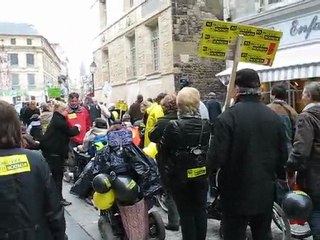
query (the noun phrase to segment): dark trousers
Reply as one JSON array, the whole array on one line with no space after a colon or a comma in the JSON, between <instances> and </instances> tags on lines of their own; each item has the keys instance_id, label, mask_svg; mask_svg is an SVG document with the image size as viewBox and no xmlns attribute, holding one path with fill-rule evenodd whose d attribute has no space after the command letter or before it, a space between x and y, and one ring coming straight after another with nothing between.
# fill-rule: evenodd
<instances>
[{"instance_id":1,"label":"dark trousers","mask_svg":"<svg viewBox=\"0 0 320 240\"><path fill-rule=\"evenodd\" d=\"M63 200L62 191L63 178L64 164L64 158L60 156L56 155L49 155L45 157L47 161L52 174L53 179L55 183L57 189L58 195L59 196L61 200Z\"/></svg>"},{"instance_id":2,"label":"dark trousers","mask_svg":"<svg viewBox=\"0 0 320 240\"><path fill-rule=\"evenodd\" d=\"M181 228L182 232L182 236L183 240L204 240L206 239L207 227L207 214L206 209L202 209L195 213L191 213L182 209L179 209L179 205L178 207L178 212L179 210Z\"/></svg>"},{"instance_id":3,"label":"dark trousers","mask_svg":"<svg viewBox=\"0 0 320 240\"><path fill-rule=\"evenodd\" d=\"M313 204L313 208L310 216L308 221L313 237L313 239L320 239L320 200L318 199L313 198L312 200Z\"/></svg>"},{"instance_id":4,"label":"dark trousers","mask_svg":"<svg viewBox=\"0 0 320 240\"><path fill-rule=\"evenodd\" d=\"M248 225L250 225L253 240L272 240L271 229L272 211L268 212L268 213L249 216L238 215L228 212L223 212L223 226L224 240L246 240L246 230Z\"/></svg>"},{"instance_id":5,"label":"dark trousers","mask_svg":"<svg viewBox=\"0 0 320 240\"><path fill-rule=\"evenodd\" d=\"M165 203L168 209L168 225L176 227L177 226L178 228L180 224L179 221L179 215L176 204L174 200L172 195L168 192L167 191L166 196Z\"/></svg>"},{"instance_id":6,"label":"dark trousers","mask_svg":"<svg viewBox=\"0 0 320 240\"><path fill-rule=\"evenodd\" d=\"M194 204L185 199L193 199L188 195L179 195L173 194L173 197L176 203L178 211L180 218L180 222L182 233L183 240L205 240L207 231L207 221L206 198L206 190L198 197L202 198L201 201L202 203L198 204L196 203Z\"/></svg>"}]
</instances>

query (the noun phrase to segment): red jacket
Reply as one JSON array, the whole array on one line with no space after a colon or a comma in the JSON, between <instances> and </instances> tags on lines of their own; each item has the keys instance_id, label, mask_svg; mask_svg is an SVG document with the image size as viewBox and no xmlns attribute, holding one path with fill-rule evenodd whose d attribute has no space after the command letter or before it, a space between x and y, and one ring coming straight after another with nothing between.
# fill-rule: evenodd
<instances>
[{"instance_id":1,"label":"red jacket","mask_svg":"<svg viewBox=\"0 0 320 240\"><path fill-rule=\"evenodd\" d=\"M82 107L79 107L79 108L75 110L70 108L68 110L67 120L68 124L72 127L76 125L74 124L78 124L81 126L80 133L80 134L76 136L71 138L72 141L80 145L81 144L83 143L83 140L86 133L90 128L91 127L91 123L90 116L86 108Z\"/></svg>"}]
</instances>

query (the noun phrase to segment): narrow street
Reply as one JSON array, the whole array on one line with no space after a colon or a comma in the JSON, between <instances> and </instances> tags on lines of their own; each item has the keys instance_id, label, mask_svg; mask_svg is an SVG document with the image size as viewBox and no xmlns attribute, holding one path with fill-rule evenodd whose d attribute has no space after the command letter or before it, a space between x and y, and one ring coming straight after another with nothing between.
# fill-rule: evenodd
<instances>
[{"instance_id":1,"label":"narrow street","mask_svg":"<svg viewBox=\"0 0 320 240\"><path fill-rule=\"evenodd\" d=\"M72 218L66 210L65 215L65 216L67 227L67 234L69 238L69 239L86 240L91 240L93 239L78 223Z\"/></svg>"},{"instance_id":2,"label":"narrow street","mask_svg":"<svg viewBox=\"0 0 320 240\"><path fill-rule=\"evenodd\" d=\"M65 213L67 225L67 233L70 240L102 240L98 230L98 226L97 224L99 216L99 212L79 198L69 193L71 186L72 185L64 182L64 187L63 191L64 197L73 203L65 208L66 212ZM219 233L220 222L215 220L209 219L208 221L208 225L207 240L220 240ZM181 232L166 231L166 239L171 240L181 240ZM273 240L282 240L280 233L276 226L272 223ZM154 210L158 211L161 215L165 223L167 220L166 214L160 209L154 206ZM311 238L307 238L304 240L311 240Z\"/></svg>"}]
</instances>

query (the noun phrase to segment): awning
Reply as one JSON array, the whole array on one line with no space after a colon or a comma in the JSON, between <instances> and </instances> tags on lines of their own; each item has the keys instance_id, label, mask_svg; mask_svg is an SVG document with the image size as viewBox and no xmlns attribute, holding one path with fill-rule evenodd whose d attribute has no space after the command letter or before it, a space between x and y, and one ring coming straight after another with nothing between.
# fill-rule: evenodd
<instances>
[{"instance_id":1,"label":"awning","mask_svg":"<svg viewBox=\"0 0 320 240\"><path fill-rule=\"evenodd\" d=\"M307 78L320 77L320 43L316 44L313 44L286 49L279 50L277 53L272 67L261 65L246 63L242 63L242 62L238 64L238 70L246 68L251 68L257 71L259 75L262 83L263 82L284 81L285 80L302 79ZM229 78L233 67L231 67L215 75L220 79L220 81L226 84L229 82Z\"/></svg>"}]
</instances>

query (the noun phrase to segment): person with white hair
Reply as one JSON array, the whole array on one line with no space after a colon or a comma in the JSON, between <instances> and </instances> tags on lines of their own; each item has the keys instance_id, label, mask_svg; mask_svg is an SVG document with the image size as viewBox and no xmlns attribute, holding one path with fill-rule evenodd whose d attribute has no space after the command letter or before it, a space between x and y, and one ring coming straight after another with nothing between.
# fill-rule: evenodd
<instances>
[{"instance_id":1,"label":"person with white hair","mask_svg":"<svg viewBox=\"0 0 320 240\"><path fill-rule=\"evenodd\" d=\"M40 142L40 148L42 151L45 158L48 163L59 194L60 199L61 203L65 206L69 205L72 203L65 200L62 195L62 184L64 165L65 160L68 156L68 145L70 137L78 136L81 130L81 126L78 124L72 127L69 126L67 122L68 108L67 104L56 100L54 107L54 111L53 116L49 125L43 137Z\"/></svg>"},{"instance_id":2,"label":"person with white hair","mask_svg":"<svg viewBox=\"0 0 320 240\"><path fill-rule=\"evenodd\" d=\"M300 187L311 197L313 205L313 209L308 222L313 236L313 240L320 240L320 162L320 88L320 82L313 82L305 85L302 95L302 99L306 105L302 112L298 116L296 124L296 129L293 143L293 147L287 163L287 169L292 176L294 171L298 171L298 177L297 182Z\"/></svg>"},{"instance_id":3,"label":"person with white hair","mask_svg":"<svg viewBox=\"0 0 320 240\"><path fill-rule=\"evenodd\" d=\"M158 147L164 170L162 176L167 183L177 207L180 219L183 240L205 240L207 231L207 196L208 184L206 162L206 155L208 147L210 135L210 127L208 121L202 119L199 108L200 102L200 94L197 89L189 87L185 87L179 91L176 100L178 112L178 120L172 121L166 126Z\"/></svg>"}]
</instances>

